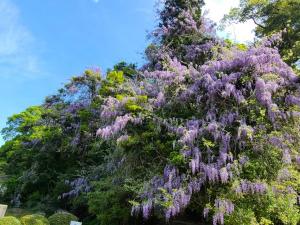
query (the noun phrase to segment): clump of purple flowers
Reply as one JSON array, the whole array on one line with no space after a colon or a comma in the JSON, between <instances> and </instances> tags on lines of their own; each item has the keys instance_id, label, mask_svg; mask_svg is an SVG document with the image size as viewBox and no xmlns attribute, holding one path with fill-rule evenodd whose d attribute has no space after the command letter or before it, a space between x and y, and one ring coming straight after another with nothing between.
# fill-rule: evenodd
<instances>
[{"instance_id":1,"label":"clump of purple flowers","mask_svg":"<svg viewBox=\"0 0 300 225\"><path fill-rule=\"evenodd\" d=\"M265 183L259 182L251 182L246 180L242 180L239 185L240 186L237 186L235 190L237 194L242 193L247 193L256 194L254 193L262 194L266 192L267 190L267 185Z\"/></svg>"},{"instance_id":2,"label":"clump of purple flowers","mask_svg":"<svg viewBox=\"0 0 300 225\"><path fill-rule=\"evenodd\" d=\"M234 205L231 201L224 199L216 199L215 201L215 205L214 205L217 210L213 217L213 225L221 224L223 225L224 223L224 215L230 215L234 210Z\"/></svg>"},{"instance_id":3,"label":"clump of purple flowers","mask_svg":"<svg viewBox=\"0 0 300 225\"><path fill-rule=\"evenodd\" d=\"M59 197L61 198L65 198L70 197L70 198L78 196L81 193L85 193L90 192L91 188L91 187L87 179L83 177L79 177L72 181L66 180L65 183L71 187L71 190L69 192L61 194L63 195L61 196Z\"/></svg>"},{"instance_id":4,"label":"clump of purple flowers","mask_svg":"<svg viewBox=\"0 0 300 225\"><path fill-rule=\"evenodd\" d=\"M135 124L137 124L141 123L141 122L140 118L136 118L131 116L127 114L123 115L125 116L121 116L117 117L115 121L112 125L104 127L105 128L98 129L97 134L97 136L101 136L103 139L107 139L113 136L121 131L125 128L129 121Z\"/></svg>"}]
</instances>

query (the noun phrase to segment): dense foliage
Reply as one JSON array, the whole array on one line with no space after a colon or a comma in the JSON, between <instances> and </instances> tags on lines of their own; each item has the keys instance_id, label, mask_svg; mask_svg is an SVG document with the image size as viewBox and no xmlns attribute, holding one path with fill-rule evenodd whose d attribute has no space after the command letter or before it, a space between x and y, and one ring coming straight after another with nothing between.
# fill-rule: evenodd
<instances>
[{"instance_id":1,"label":"dense foliage","mask_svg":"<svg viewBox=\"0 0 300 225\"><path fill-rule=\"evenodd\" d=\"M71 221L77 221L78 219L77 217L72 214L64 212L59 212L54 214L48 218L50 223L50 225L69 225Z\"/></svg>"},{"instance_id":2,"label":"dense foliage","mask_svg":"<svg viewBox=\"0 0 300 225\"><path fill-rule=\"evenodd\" d=\"M16 218L11 216L8 216L0 218L0 225L21 225L21 222Z\"/></svg>"},{"instance_id":3,"label":"dense foliage","mask_svg":"<svg viewBox=\"0 0 300 225\"><path fill-rule=\"evenodd\" d=\"M20 218L20 220L22 224L23 225L50 225L50 224L47 218L41 215L35 214L31 215L27 215Z\"/></svg>"},{"instance_id":4,"label":"dense foliage","mask_svg":"<svg viewBox=\"0 0 300 225\"><path fill-rule=\"evenodd\" d=\"M138 70L135 65L122 62L109 71L104 79L97 68L86 70L82 75L75 77L54 95L47 97L41 106L34 106L9 118L7 126L2 132L7 141L0 149L1 166L7 176L1 187L1 200L15 206L42 210L49 214L59 209L70 210L87 224L138 224L145 223L154 224L170 222L177 218L216 224L296 224L300 221L299 203L300 183L300 138L299 134L300 118L300 88L298 75L282 59L276 46L283 46L280 34L264 38L259 42L246 46L217 38L213 23L204 16L201 10L204 2L197 0L166 0L159 13L160 21L157 28L153 33L153 42L146 50L147 63ZM49 217L50 224L57 224L63 213Z\"/></svg>"}]
</instances>

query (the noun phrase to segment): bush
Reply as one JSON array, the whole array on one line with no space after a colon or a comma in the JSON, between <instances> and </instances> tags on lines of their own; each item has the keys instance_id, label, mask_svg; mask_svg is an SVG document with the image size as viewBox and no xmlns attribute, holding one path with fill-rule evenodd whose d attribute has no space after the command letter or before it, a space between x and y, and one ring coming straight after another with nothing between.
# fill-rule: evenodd
<instances>
[{"instance_id":1,"label":"bush","mask_svg":"<svg viewBox=\"0 0 300 225\"><path fill-rule=\"evenodd\" d=\"M21 222L16 218L12 216L5 216L7 217L0 218L0 225L21 225Z\"/></svg>"},{"instance_id":2,"label":"bush","mask_svg":"<svg viewBox=\"0 0 300 225\"><path fill-rule=\"evenodd\" d=\"M34 214L32 215L28 215L21 217L20 222L21 220L22 225L48 225L50 224L48 220L43 216L38 214Z\"/></svg>"},{"instance_id":3,"label":"bush","mask_svg":"<svg viewBox=\"0 0 300 225\"><path fill-rule=\"evenodd\" d=\"M59 212L54 214L48 218L50 223L50 225L69 225L71 221L76 221L79 219L76 216L70 213L64 212Z\"/></svg>"},{"instance_id":4,"label":"bush","mask_svg":"<svg viewBox=\"0 0 300 225\"><path fill-rule=\"evenodd\" d=\"M100 225L115 224L129 224L130 216L130 207L128 204L128 199L129 193L122 187L118 185L111 186L111 180L103 180L96 183L96 191L89 194L89 208L90 212L96 215L98 220L100 220Z\"/></svg>"}]
</instances>

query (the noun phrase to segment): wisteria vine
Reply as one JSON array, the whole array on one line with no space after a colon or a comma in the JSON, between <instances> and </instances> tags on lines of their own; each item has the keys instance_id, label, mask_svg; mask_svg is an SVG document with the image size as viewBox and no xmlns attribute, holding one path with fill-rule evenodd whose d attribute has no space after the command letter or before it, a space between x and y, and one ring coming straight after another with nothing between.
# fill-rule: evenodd
<instances>
[{"instance_id":1,"label":"wisteria vine","mask_svg":"<svg viewBox=\"0 0 300 225\"><path fill-rule=\"evenodd\" d=\"M126 110L126 99L121 102L116 97L109 97L103 106L101 117L106 118L114 118L113 122L99 129L96 134L104 139L115 138L118 143L129 140L127 126L130 121L137 126L142 126L144 121L150 118L176 136L175 145L179 147L180 152L186 163L185 171L179 170L175 165L167 164L162 175L153 177L139 197L140 203L133 204L132 213L137 214L142 213L144 218L148 219L155 208L163 209L166 220L181 213L189 204L194 194L209 185L225 185L235 182L234 194L265 194L270 186L264 181L243 179L239 174L240 170L250 159L242 153L248 148L255 152L264 150L256 143L255 138L260 132L264 131L267 143L281 149L282 161L285 165L300 161L298 154L291 151L285 141L271 135L272 131L278 131L288 121L298 119L300 102L299 79L290 67L283 62L276 48L270 47L279 38L276 36L244 49L240 49L236 46L230 47L214 36L213 26L207 22L203 16L198 16L201 11L199 2L189 1L189 5L177 5L171 1L166 1L164 9L160 12L161 24L154 34L162 40L154 55L148 55L150 63L144 66L140 73L144 79L137 81L136 96L143 94L148 97L146 112L147 118ZM234 211L234 204L230 199L216 198L213 208L213 224L224 224L224 215L231 215ZM180 115L169 118L162 113L179 104L182 109L188 109L191 116L184 117ZM185 36L196 36L202 41L185 40ZM203 214L206 218L212 210L204 207ZM183 41L178 45L173 44L181 37ZM263 123L256 120L259 116L263 117Z\"/></svg>"}]
</instances>

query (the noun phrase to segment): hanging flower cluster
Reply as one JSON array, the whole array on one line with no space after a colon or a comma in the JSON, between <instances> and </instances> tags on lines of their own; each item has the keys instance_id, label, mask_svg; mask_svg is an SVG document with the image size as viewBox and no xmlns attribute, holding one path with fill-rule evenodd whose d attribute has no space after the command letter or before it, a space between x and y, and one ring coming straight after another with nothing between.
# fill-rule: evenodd
<instances>
[{"instance_id":1,"label":"hanging flower cluster","mask_svg":"<svg viewBox=\"0 0 300 225\"><path fill-rule=\"evenodd\" d=\"M61 194L63 195L59 197L62 198L73 197L77 196L81 193L85 193L90 192L91 188L91 187L87 179L83 177L79 177L72 181L67 180L66 179L65 184L70 186L71 188L71 190L69 192Z\"/></svg>"}]
</instances>

